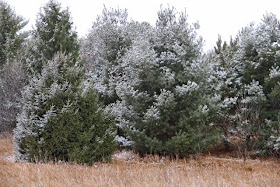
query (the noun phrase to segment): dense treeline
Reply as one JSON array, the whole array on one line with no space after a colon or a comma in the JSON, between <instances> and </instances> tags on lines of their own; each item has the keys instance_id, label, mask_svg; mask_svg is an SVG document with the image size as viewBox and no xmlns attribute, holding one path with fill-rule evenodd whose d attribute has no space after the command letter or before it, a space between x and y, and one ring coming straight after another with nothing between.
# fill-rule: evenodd
<instances>
[{"instance_id":1,"label":"dense treeline","mask_svg":"<svg viewBox=\"0 0 280 187\"><path fill-rule=\"evenodd\" d=\"M280 140L279 112L280 96L280 22L274 14L266 14L260 24L251 24L241 30L238 35L226 43L219 37L215 48L206 54L203 51L203 39L197 33L198 23L189 24L186 14L177 12L173 7L160 8L155 26L145 22L141 23L128 19L127 11L119 9L105 9L97 18L86 37L78 39L77 34L73 29L70 12L61 8L60 4L51 0L40 10L34 30L27 33L20 31L26 24L23 18L17 16L7 3L0 1L0 51L0 93L0 132L13 130L14 134L16 158L34 161L64 160L90 164L96 161L108 161L118 146L132 149L143 155L151 153L162 155L183 157L210 150L223 140L226 150L230 144L230 136L240 137L239 149L245 158L250 154L279 156Z\"/></svg>"}]
</instances>

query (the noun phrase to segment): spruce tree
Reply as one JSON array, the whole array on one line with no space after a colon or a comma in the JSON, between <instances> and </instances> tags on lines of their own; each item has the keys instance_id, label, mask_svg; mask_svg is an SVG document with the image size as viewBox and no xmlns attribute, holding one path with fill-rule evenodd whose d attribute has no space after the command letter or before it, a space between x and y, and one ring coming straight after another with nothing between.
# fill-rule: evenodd
<instances>
[{"instance_id":1,"label":"spruce tree","mask_svg":"<svg viewBox=\"0 0 280 187\"><path fill-rule=\"evenodd\" d=\"M115 148L114 124L112 119L104 115L99 104L97 95L92 89L88 81L84 81L84 69L82 64L78 62L74 62L71 57L59 53L43 67L41 75L33 77L29 84L24 89L22 95L22 108L17 118L17 125L14 131L15 149L15 154L17 159L23 159L31 161L55 161L59 160L70 161L74 161L81 163L91 164L96 161L109 160Z\"/></svg>"},{"instance_id":2,"label":"spruce tree","mask_svg":"<svg viewBox=\"0 0 280 187\"><path fill-rule=\"evenodd\" d=\"M47 61L52 59L57 52L62 52L72 58L74 61L77 60L79 53L79 45L77 39L77 33L73 29L73 23L71 20L69 9L63 10L61 5L53 0L50 0L41 10L38 15L36 22L35 29L32 34L33 46L31 49L31 58L27 60L35 73L40 73L42 67Z\"/></svg>"},{"instance_id":3,"label":"spruce tree","mask_svg":"<svg viewBox=\"0 0 280 187\"><path fill-rule=\"evenodd\" d=\"M31 161L54 161L58 160L73 161L80 163L91 164L96 161L103 161L109 160L116 146L115 143L114 127L113 119L102 113L102 107L99 103L99 99L92 87L85 79L85 71L83 63L78 59L79 47L76 32L73 31L72 24L68 10L61 10L61 5L51 0L42 10L38 17L36 24L36 29L30 42L31 46L31 55L27 60L34 74L28 84L24 89L22 93L22 108L17 118L17 125L14 131L15 147L15 154L17 159L23 159Z\"/></svg>"}]
</instances>

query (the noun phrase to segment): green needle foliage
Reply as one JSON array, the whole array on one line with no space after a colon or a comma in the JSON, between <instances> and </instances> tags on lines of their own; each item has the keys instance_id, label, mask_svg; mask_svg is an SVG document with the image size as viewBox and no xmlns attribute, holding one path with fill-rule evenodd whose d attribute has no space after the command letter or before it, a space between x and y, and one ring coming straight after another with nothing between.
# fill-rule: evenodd
<instances>
[{"instance_id":1,"label":"green needle foliage","mask_svg":"<svg viewBox=\"0 0 280 187\"><path fill-rule=\"evenodd\" d=\"M54 161L59 160L70 161L74 161L81 163L91 164L96 161L108 161L116 148L114 131L115 132L113 120L104 115L100 107L96 93L89 86L87 81L84 81L84 71L83 66L79 63L75 63L67 56L59 54L53 60L48 62L42 69L42 74L33 78L23 91L22 105L22 109L17 118L17 126L14 132L16 146L15 151L17 159L25 159L31 161Z\"/></svg>"},{"instance_id":2,"label":"green needle foliage","mask_svg":"<svg viewBox=\"0 0 280 187\"><path fill-rule=\"evenodd\" d=\"M27 23L23 18L15 14L15 13L11 7L5 2L1 0L0 3L0 67L1 67L5 64L7 60L15 57L19 48L20 48L25 37L25 33L19 33L19 32Z\"/></svg>"},{"instance_id":3,"label":"green needle foliage","mask_svg":"<svg viewBox=\"0 0 280 187\"><path fill-rule=\"evenodd\" d=\"M34 45L31 49L31 60L30 64L34 72L40 73L43 66L47 61L52 59L57 52L62 52L70 57L74 61L78 60L79 50L79 46L77 38L77 33L73 29L73 23L71 20L69 9L63 10L60 4L52 0L50 0L41 10L36 21L35 29L33 32L33 45Z\"/></svg>"}]
</instances>

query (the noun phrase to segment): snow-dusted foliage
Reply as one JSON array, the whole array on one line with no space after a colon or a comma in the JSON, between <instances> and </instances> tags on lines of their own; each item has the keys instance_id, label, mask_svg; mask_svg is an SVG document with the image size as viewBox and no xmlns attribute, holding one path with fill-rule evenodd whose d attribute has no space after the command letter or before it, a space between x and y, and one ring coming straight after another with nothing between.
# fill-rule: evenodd
<instances>
[{"instance_id":1,"label":"snow-dusted foliage","mask_svg":"<svg viewBox=\"0 0 280 187\"><path fill-rule=\"evenodd\" d=\"M279 45L280 41L280 24L278 20L275 15L271 14L266 14L263 19L261 23L257 25L252 25L247 28L249 28L247 33L240 33L240 36L242 43L240 50L240 61L244 64L243 79L244 84L251 84L251 89L255 89L256 93L259 86L263 87L262 88L263 94L266 100L262 106L262 122L261 127L262 131L256 133L261 134L260 141L260 145L263 149L267 149L268 142L270 141L269 138L272 135L276 137L279 136L279 125L278 121L279 115L279 102L280 104L279 95L279 80L278 72L280 64L280 49ZM270 120L272 125L265 124L265 119ZM270 146L269 150L273 150L273 146ZM251 39L247 39L249 35ZM254 82L260 85L253 84Z\"/></svg>"},{"instance_id":2,"label":"snow-dusted foliage","mask_svg":"<svg viewBox=\"0 0 280 187\"><path fill-rule=\"evenodd\" d=\"M126 52L130 47L135 37L138 37L139 33L144 34L149 27L149 25L144 23L142 24L135 22L129 22L127 16L127 11L119 9L110 9L104 8L102 14L97 19L94 23L90 32L84 40L81 51L83 58L85 58L87 67L91 72L92 77L95 83L95 89L101 94L101 98L104 100L105 104L108 104L116 101L118 98L115 92L116 87L114 79L121 73L123 69L120 70L123 62L120 59Z\"/></svg>"},{"instance_id":3,"label":"snow-dusted foliage","mask_svg":"<svg viewBox=\"0 0 280 187\"><path fill-rule=\"evenodd\" d=\"M276 150L278 153L280 149L280 138L279 136L276 140L274 146L273 144L274 150ZM274 138L273 136L272 138Z\"/></svg>"},{"instance_id":4,"label":"snow-dusted foliage","mask_svg":"<svg viewBox=\"0 0 280 187\"><path fill-rule=\"evenodd\" d=\"M118 142L120 146L133 148L141 154L152 153L175 156L184 156L210 149L217 142L217 138L223 137L226 148L230 147L229 137L233 135L241 139L239 147L245 158L249 149L255 149L262 153L275 153L280 155L280 114L280 23L274 14L266 14L259 24L251 24L241 30L238 35L227 43L218 38L217 46L207 54L202 53L202 38L197 35L198 24L189 24L185 13L178 13L170 7L160 9L155 26L128 20L127 10L104 8L102 14L98 16L87 36L81 40L82 47L80 51L76 33L73 29L69 11L61 9L60 4L50 0L38 15L36 27L20 55L30 73L28 83L22 92L21 109L17 117L17 125L14 131L16 159L39 160L67 160L90 164L98 160L109 159ZM0 76L0 100L8 98L10 102L0 102L1 106L13 111L14 116L17 106L14 101L19 97L17 86L22 87L22 66L15 60L6 59L4 68ZM22 42L23 37L18 35L5 39L1 34L3 50ZM17 27L11 26L15 31L24 25L22 19L14 16ZM7 51L1 59L15 55L14 51ZM2 109L0 115L0 123L7 121ZM0 26L3 19L3 7L0 7ZM13 80L12 78L18 72L19 76ZM99 103L99 99L104 103L104 108ZM9 83L11 90L6 90ZM80 64L78 54L82 59ZM8 76L10 70L12 75Z\"/></svg>"},{"instance_id":5,"label":"snow-dusted foliage","mask_svg":"<svg viewBox=\"0 0 280 187\"><path fill-rule=\"evenodd\" d=\"M199 87L198 84L194 82L188 81L186 85L184 84L181 86L177 86L175 87L176 93L180 95L184 95L191 94L191 92L196 90L200 88Z\"/></svg>"},{"instance_id":6,"label":"snow-dusted foliage","mask_svg":"<svg viewBox=\"0 0 280 187\"><path fill-rule=\"evenodd\" d=\"M270 70L269 75L269 79L271 79L278 78L280 75L280 70L279 66L275 66L277 67L272 67Z\"/></svg>"},{"instance_id":7,"label":"snow-dusted foliage","mask_svg":"<svg viewBox=\"0 0 280 187\"><path fill-rule=\"evenodd\" d=\"M111 119L104 116L102 110L100 110L97 97L84 78L84 69L81 63L72 61L72 58L59 53L53 60L48 62L43 68L41 74L32 78L29 83L24 89L22 93L22 107L20 112L17 117L17 124L14 131L15 149L15 155L17 159L25 159L30 161L43 160L71 160L83 163L92 164L92 162L105 159L109 159L115 148L114 137L114 127Z\"/></svg>"},{"instance_id":8,"label":"snow-dusted foliage","mask_svg":"<svg viewBox=\"0 0 280 187\"><path fill-rule=\"evenodd\" d=\"M52 59L57 52L62 52L66 54L74 60L77 60L79 53L79 46L77 37L77 33L73 29L73 23L71 20L70 13L68 9L63 10L60 4L54 0L50 0L40 11L37 17L35 28L32 32L31 40L29 44L31 45L29 51L28 50L29 56L27 62L30 67L29 70L33 73L40 73L43 66L47 61Z\"/></svg>"},{"instance_id":9,"label":"snow-dusted foliage","mask_svg":"<svg viewBox=\"0 0 280 187\"><path fill-rule=\"evenodd\" d=\"M239 98L239 91L241 87L241 78L239 74L240 70L240 66L238 64L234 59L235 54L238 48L238 39L231 39L230 43L223 42L220 36L215 47L213 52L208 54L207 65L208 63L207 84L207 89L209 93L210 100L215 112L214 112L212 116L213 120L213 128L218 127L222 130L224 138L226 148L228 148L228 137L234 129L236 120L235 112Z\"/></svg>"},{"instance_id":10,"label":"snow-dusted foliage","mask_svg":"<svg viewBox=\"0 0 280 187\"><path fill-rule=\"evenodd\" d=\"M22 29L27 23L21 16L18 16L10 6L9 4L2 0L0 0L0 53L0 71L2 67L3 69L3 65L10 60L16 58L18 51L22 44L26 35L26 33L20 32Z\"/></svg>"},{"instance_id":11,"label":"snow-dusted foliage","mask_svg":"<svg viewBox=\"0 0 280 187\"><path fill-rule=\"evenodd\" d=\"M23 89L25 76L22 62L15 60L11 60L4 64L3 69L0 69L0 132L5 131L12 131L12 130L15 126L16 117L18 110L19 112L20 105L21 89Z\"/></svg>"},{"instance_id":12,"label":"snow-dusted foliage","mask_svg":"<svg viewBox=\"0 0 280 187\"><path fill-rule=\"evenodd\" d=\"M18 111L19 105L20 92L23 86L25 76L23 67L22 58L20 52L22 50L22 46L26 37L26 33L20 30L28 23L24 19L16 14L9 4L2 0L0 0L0 133L3 131L10 131L14 128L15 124L15 116Z\"/></svg>"},{"instance_id":13,"label":"snow-dusted foliage","mask_svg":"<svg viewBox=\"0 0 280 187\"><path fill-rule=\"evenodd\" d=\"M273 141L270 142L272 142L273 150L277 155L278 157L280 154L280 136L276 137L272 136L269 138Z\"/></svg>"},{"instance_id":14,"label":"snow-dusted foliage","mask_svg":"<svg viewBox=\"0 0 280 187\"><path fill-rule=\"evenodd\" d=\"M248 85L244 85L243 89L239 91L241 92L240 97L238 101L236 110L235 111L235 117L234 119L236 120L235 135L239 136L242 138L249 138L256 135L255 129L259 129L262 123L261 116L260 118L261 106L261 102L265 101L265 96L263 92L263 88L259 83L258 81L253 81ZM249 141L251 140L246 140Z\"/></svg>"},{"instance_id":15,"label":"snow-dusted foliage","mask_svg":"<svg viewBox=\"0 0 280 187\"><path fill-rule=\"evenodd\" d=\"M26 138L31 137L42 143L43 139L41 138L45 128L51 118L56 116L60 111L66 111L65 108L70 102L65 103L66 105L62 103L62 106L57 106L57 103L54 103L54 99L59 95L67 94L72 94L75 99L77 93L73 93L71 87L73 86L66 80L64 80L64 76L59 74L59 71L62 70L67 71L67 58L61 55L57 55L55 59L49 62L42 71L42 75L33 77L29 84L25 86L22 92L22 108L17 118L17 126L14 132L15 141L16 145L15 152L17 159L36 159L34 158L30 158L30 154L31 148L26 147L23 145ZM75 77L79 77L80 72L81 74L81 69L77 69Z\"/></svg>"},{"instance_id":16,"label":"snow-dusted foliage","mask_svg":"<svg viewBox=\"0 0 280 187\"><path fill-rule=\"evenodd\" d=\"M209 74L208 82L210 83L210 90L212 90L213 97L220 115L216 120L216 125L227 124L223 127L225 134L232 133L246 139L246 149L254 144L255 149L258 145L260 149L266 149L272 132L277 132L279 127L276 123L278 118L279 102L279 63L280 58L279 54L280 25L275 15L271 14L266 14L260 24L252 24L242 29L234 41L231 40L230 45L224 43L219 39L215 49L215 53L210 59L209 66L211 70ZM273 121L269 125L265 121L267 120ZM251 141L252 137L258 137Z\"/></svg>"},{"instance_id":17,"label":"snow-dusted foliage","mask_svg":"<svg viewBox=\"0 0 280 187\"><path fill-rule=\"evenodd\" d=\"M132 40L131 46L127 50L125 54L119 57L117 71L113 71L115 77L111 77L111 81L115 86L115 93L121 101L119 101L108 106L108 110L117 115L119 126L122 130L127 138L133 142L133 148L142 154L151 153L185 156L191 153L199 152L209 148L214 142L215 136L207 124L208 108L204 90L203 64L199 59L201 52L201 38L197 37L196 31L196 27L192 26L187 23L186 15L182 13L178 15L174 8L167 8L159 11L156 27L151 30L154 34L140 34Z\"/></svg>"}]
</instances>

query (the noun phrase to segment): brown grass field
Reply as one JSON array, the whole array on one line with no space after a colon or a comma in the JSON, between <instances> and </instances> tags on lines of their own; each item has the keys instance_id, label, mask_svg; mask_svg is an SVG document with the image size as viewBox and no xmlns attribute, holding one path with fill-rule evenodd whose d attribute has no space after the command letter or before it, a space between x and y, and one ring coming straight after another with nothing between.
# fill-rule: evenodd
<instances>
[{"instance_id":1,"label":"brown grass field","mask_svg":"<svg viewBox=\"0 0 280 187\"><path fill-rule=\"evenodd\" d=\"M208 154L203 156L197 156L193 158L173 160L161 158L154 156L148 156L144 158L137 158L129 160L117 159L113 159L111 163L98 163L91 166L86 166L61 162L56 164L50 163L16 163L11 159L13 154L13 144L11 135L0 137L0 187L12 187L16 186L33 187L66 187L79 186L83 187L92 186L105 186L112 187L117 186L148 187L158 186L162 187L177 186L187 187L214 186L227 186L231 187L238 186L242 187L251 186L266 186L275 187L280 186L280 161L274 158L262 160L258 159L253 160L249 159L244 163L242 159L219 157Z\"/></svg>"}]
</instances>

